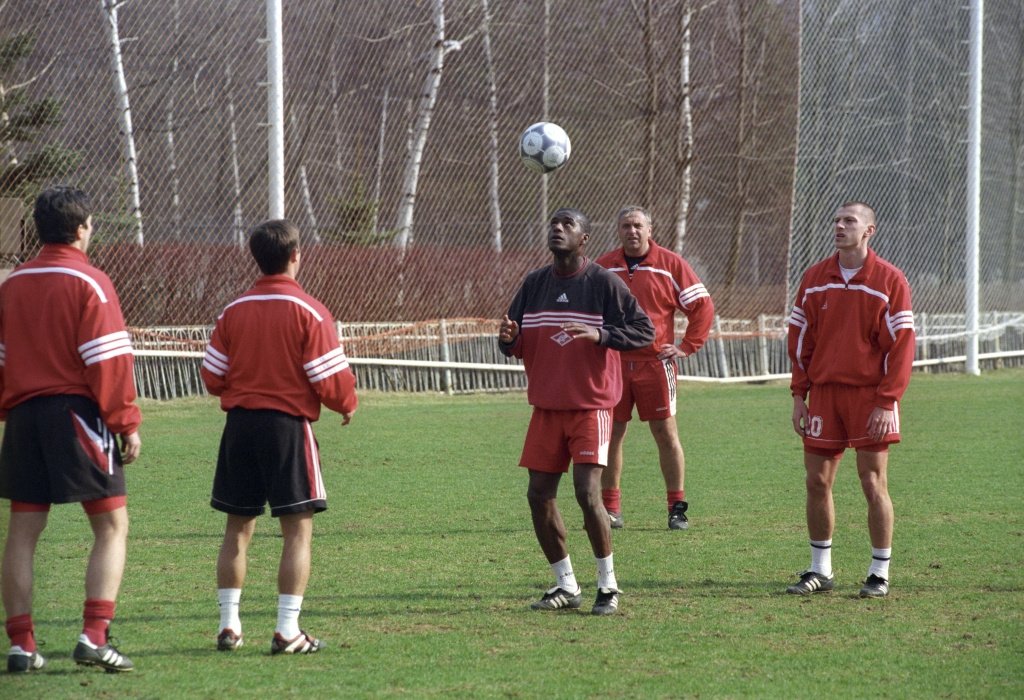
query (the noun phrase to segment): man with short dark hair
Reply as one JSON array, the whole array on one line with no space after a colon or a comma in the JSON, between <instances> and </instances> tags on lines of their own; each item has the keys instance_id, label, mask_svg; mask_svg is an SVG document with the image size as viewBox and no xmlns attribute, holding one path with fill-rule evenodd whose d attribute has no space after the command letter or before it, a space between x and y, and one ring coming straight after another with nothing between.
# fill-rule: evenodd
<instances>
[{"instance_id":1,"label":"man with short dark hair","mask_svg":"<svg viewBox=\"0 0 1024 700\"><path fill-rule=\"evenodd\" d=\"M528 379L528 402L534 407L519 465L529 469L528 499L535 533L557 581L531 608L539 610L575 609L581 605L581 594L566 546L566 532L556 500L559 481L573 463L573 484L597 566L598 593L591 613L603 616L617 611L620 594L614 569L608 516L600 498L600 474L608 459L612 409L620 397L621 382L618 351L647 346L654 338L654 326L618 277L585 258L584 249L590 233L590 221L580 210L565 208L557 210L551 217L547 239L554 263L528 274L499 327L499 349L505 354L523 359Z\"/></svg>"},{"instance_id":2,"label":"man with short dark hair","mask_svg":"<svg viewBox=\"0 0 1024 700\"><path fill-rule=\"evenodd\" d=\"M306 654L320 651L322 642L299 628L298 620L310 573L312 515L327 508L317 443L311 426L319 417L322 404L342 415L342 425L348 424L358 405L354 378L330 313L322 303L306 293L296 279L301 258L298 229L288 220L269 220L257 226L249 235L249 249L263 273L251 289L227 306L218 319L202 364L201 375L210 393L220 397L221 408L227 412L211 499L212 507L227 514L225 533L217 563L218 600L221 615L217 649L231 652L243 644L239 605L247 568L247 553L258 517L269 503L272 517L278 518L284 540L278 575L278 620L270 649L272 654Z\"/></svg>"},{"instance_id":3,"label":"man with short dark hair","mask_svg":"<svg viewBox=\"0 0 1024 700\"><path fill-rule=\"evenodd\" d=\"M806 519L810 540L811 564L786 591L801 596L834 589L831 554L835 518L832 487L845 448L855 448L858 475L868 507L868 525L872 555L868 573L859 594L869 599L888 595L894 516L887 485L888 446L901 441L898 402L909 384L915 349L915 335L910 288L903 272L871 251L869 244L876 231L876 214L865 202L849 202L840 206L833 215L833 243L837 253L808 268L802 279L789 321L788 351L792 362L793 429L803 440L806 477Z\"/></svg>"},{"instance_id":4,"label":"man with short dark hair","mask_svg":"<svg viewBox=\"0 0 1024 700\"><path fill-rule=\"evenodd\" d=\"M80 502L88 517L94 538L86 574L83 630L72 656L78 664L97 666L109 672L132 671L133 663L110 643L109 630L125 565L128 522L123 465L133 462L139 455L141 414L135 402L132 349L114 286L105 274L89 264L86 253L93 232L90 199L83 191L63 185L42 191L35 203L34 218L42 249L36 258L14 270L0 287L0 415L7 423L0 455L0 497L12 500L3 561L2 584L7 633L12 645L8 654L8 672L40 670L46 662L37 650L31 613L34 555L52 504Z\"/></svg>"}]
</instances>

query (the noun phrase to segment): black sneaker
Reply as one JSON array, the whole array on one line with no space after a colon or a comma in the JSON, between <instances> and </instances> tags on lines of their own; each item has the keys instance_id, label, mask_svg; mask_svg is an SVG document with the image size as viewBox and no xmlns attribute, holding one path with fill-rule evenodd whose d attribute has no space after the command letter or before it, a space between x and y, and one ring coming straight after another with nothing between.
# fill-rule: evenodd
<instances>
[{"instance_id":1,"label":"black sneaker","mask_svg":"<svg viewBox=\"0 0 1024 700\"><path fill-rule=\"evenodd\" d=\"M886 597L889 591L888 581L874 574L870 574L865 581L859 592L860 598L877 598Z\"/></svg>"},{"instance_id":2,"label":"black sneaker","mask_svg":"<svg viewBox=\"0 0 1024 700\"><path fill-rule=\"evenodd\" d=\"M613 614L618 610L620 591L616 589L604 588L599 588L595 603L591 612L595 615L608 615Z\"/></svg>"},{"instance_id":3,"label":"black sneaker","mask_svg":"<svg viewBox=\"0 0 1024 700\"><path fill-rule=\"evenodd\" d=\"M79 641L73 652L73 659L78 665L97 666L104 669L108 673L128 672L133 670L134 666L130 659L120 653L118 649L114 647L110 640L105 644L98 647L92 644L84 634L79 637Z\"/></svg>"},{"instance_id":4,"label":"black sneaker","mask_svg":"<svg viewBox=\"0 0 1024 700\"><path fill-rule=\"evenodd\" d=\"M322 642L318 639L312 637L303 631L300 631L300 634L291 640L284 639L279 633L275 632L271 645L271 655L284 654L311 654L320 651L323 647Z\"/></svg>"},{"instance_id":5,"label":"black sneaker","mask_svg":"<svg viewBox=\"0 0 1024 700\"><path fill-rule=\"evenodd\" d=\"M786 592L790 594L799 595L808 595L814 593L831 591L834 587L834 576L827 577L814 571L807 570L800 574L799 580L794 584L787 587Z\"/></svg>"},{"instance_id":6,"label":"black sneaker","mask_svg":"<svg viewBox=\"0 0 1024 700\"><path fill-rule=\"evenodd\" d=\"M554 587L545 592L542 598L530 605L531 609L536 610L547 610L576 609L580 607L582 599L581 590L579 588L575 594L571 593L559 587Z\"/></svg>"},{"instance_id":7,"label":"black sneaker","mask_svg":"<svg viewBox=\"0 0 1024 700\"><path fill-rule=\"evenodd\" d=\"M236 634L231 628L225 628L218 634L217 641L217 650L222 651L234 651L243 646L243 639L241 634Z\"/></svg>"},{"instance_id":8,"label":"black sneaker","mask_svg":"<svg viewBox=\"0 0 1024 700\"><path fill-rule=\"evenodd\" d=\"M612 529L622 529L624 526L624 520L622 515L623 514L611 511L607 511L609 518L609 524Z\"/></svg>"},{"instance_id":9,"label":"black sneaker","mask_svg":"<svg viewBox=\"0 0 1024 700\"><path fill-rule=\"evenodd\" d=\"M8 652L7 661L7 670L11 673L22 673L40 669L44 667L46 660L38 651L26 652L18 645L13 645Z\"/></svg>"},{"instance_id":10,"label":"black sneaker","mask_svg":"<svg viewBox=\"0 0 1024 700\"><path fill-rule=\"evenodd\" d=\"M685 514L688 508L688 503L685 501L677 501L671 506L668 522L668 529L673 530L684 530L688 528L688 520Z\"/></svg>"}]
</instances>

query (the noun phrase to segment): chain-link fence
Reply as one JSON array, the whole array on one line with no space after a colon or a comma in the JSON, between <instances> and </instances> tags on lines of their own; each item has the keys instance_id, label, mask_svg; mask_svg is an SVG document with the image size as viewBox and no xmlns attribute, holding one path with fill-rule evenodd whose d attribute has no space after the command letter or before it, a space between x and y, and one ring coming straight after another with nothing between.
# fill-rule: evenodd
<instances>
[{"instance_id":1,"label":"chain-link fence","mask_svg":"<svg viewBox=\"0 0 1024 700\"><path fill-rule=\"evenodd\" d=\"M963 313L968 9L957 3L922 3L911 0L407 0L287 0L284 4L286 212L305 231L302 283L344 322L422 322L444 318L499 318L525 273L550 259L542 240L547 215L555 206L574 205L591 215L595 228L589 251L595 256L615 246L614 217L621 205L642 204L653 212L656 239L686 256L711 292L724 323L757 329L788 313L794 282L809 263L829 253L831 212L844 199L869 199L880 213L876 250L908 272L918 314ZM248 228L268 215L266 23L264 0L94 0L78 2L0 1L0 187L3 252L9 262L34 254L31 235L16 229L11 200L28 202L43 183L70 180L94 195L98 227L90 257L115 280L130 324L136 327L207 325L257 274L240 242ZM1024 8L1018 0L986 0L981 301L985 312L1024 312L1024 95ZM545 179L517 163L516 142L522 128L544 118L562 124L573 139L572 161ZM421 99L434 69L441 76L427 126ZM423 133L427 135L412 199L409 162Z\"/></svg>"}]
</instances>

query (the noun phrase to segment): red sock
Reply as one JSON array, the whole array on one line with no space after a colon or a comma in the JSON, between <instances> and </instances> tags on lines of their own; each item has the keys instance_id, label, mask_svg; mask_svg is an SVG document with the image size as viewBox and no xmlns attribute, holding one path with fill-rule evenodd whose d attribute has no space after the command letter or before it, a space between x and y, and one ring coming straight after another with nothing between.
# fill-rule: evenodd
<instances>
[{"instance_id":1,"label":"red sock","mask_svg":"<svg viewBox=\"0 0 1024 700\"><path fill-rule=\"evenodd\" d=\"M22 615L14 616L7 619L5 624L6 632L11 642L12 646L19 646L23 650L27 652L34 652L37 648L34 637L34 627L31 614L24 614Z\"/></svg>"},{"instance_id":2,"label":"red sock","mask_svg":"<svg viewBox=\"0 0 1024 700\"><path fill-rule=\"evenodd\" d=\"M602 500L607 511L617 513L621 513L621 490L616 488L617 489L602 489Z\"/></svg>"},{"instance_id":3,"label":"red sock","mask_svg":"<svg viewBox=\"0 0 1024 700\"><path fill-rule=\"evenodd\" d=\"M681 490L677 491L667 491L667 499L668 509L671 510L672 506L677 502L681 501L685 501L685 490Z\"/></svg>"},{"instance_id":4,"label":"red sock","mask_svg":"<svg viewBox=\"0 0 1024 700\"><path fill-rule=\"evenodd\" d=\"M114 616L115 610L115 602L96 599L86 599L83 611L83 632L94 646L102 646L106 644L109 625Z\"/></svg>"}]
</instances>

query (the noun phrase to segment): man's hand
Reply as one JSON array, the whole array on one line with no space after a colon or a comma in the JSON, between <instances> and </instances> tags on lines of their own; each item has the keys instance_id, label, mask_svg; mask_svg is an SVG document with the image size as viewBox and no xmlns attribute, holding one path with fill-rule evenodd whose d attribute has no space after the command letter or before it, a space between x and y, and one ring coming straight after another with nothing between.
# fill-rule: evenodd
<instances>
[{"instance_id":1,"label":"man's hand","mask_svg":"<svg viewBox=\"0 0 1024 700\"><path fill-rule=\"evenodd\" d=\"M794 401L792 417L793 428L798 435L805 437L809 419L809 415L807 407L803 399L797 396L793 396Z\"/></svg>"},{"instance_id":2,"label":"man's hand","mask_svg":"<svg viewBox=\"0 0 1024 700\"><path fill-rule=\"evenodd\" d=\"M135 461L139 456L141 448L141 440L137 431L123 435L121 437L122 446L121 444L122 463L126 465Z\"/></svg>"},{"instance_id":3,"label":"man's hand","mask_svg":"<svg viewBox=\"0 0 1024 700\"><path fill-rule=\"evenodd\" d=\"M590 326L580 322L567 322L562 324L562 329L576 338L588 340L596 344L600 342L600 329L596 327Z\"/></svg>"},{"instance_id":4,"label":"man's hand","mask_svg":"<svg viewBox=\"0 0 1024 700\"><path fill-rule=\"evenodd\" d=\"M679 347L673 344L666 344L661 346L657 356L661 360L665 360L677 358L683 358L687 356Z\"/></svg>"},{"instance_id":5,"label":"man's hand","mask_svg":"<svg viewBox=\"0 0 1024 700\"><path fill-rule=\"evenodd\" d=\"M349 424L354 414L354 411L349 413L342 413L342 425L345 426Z\"/></svg>"},{"instance_id":6,"label":"man's hand","mask_svg":"<svg viewBox=\"0 0 1024 700\"><path fill-rule=\"evenodd\" d=\"M868 436L880 443L888 434L897 432L895 412L891 410L875 407L870 415L866 425Z\"/></svg>"},{"instance_id":7,"label":"man's hand","mask_svg":"<svg viewBox=\"0 0 1024 700\"><path fill-rule=\"evenodd\" d=\"M512 343L519 334L519 327L517 323L509 318L507 314L504 315L499 328L499 341L506 344Z\"/></svg>"}]
</instances>

